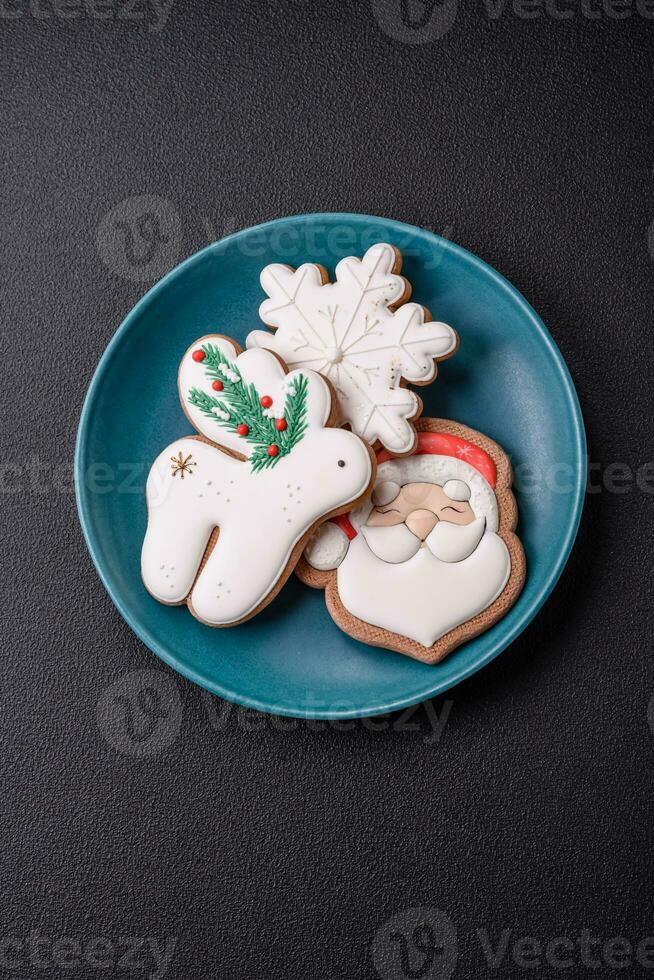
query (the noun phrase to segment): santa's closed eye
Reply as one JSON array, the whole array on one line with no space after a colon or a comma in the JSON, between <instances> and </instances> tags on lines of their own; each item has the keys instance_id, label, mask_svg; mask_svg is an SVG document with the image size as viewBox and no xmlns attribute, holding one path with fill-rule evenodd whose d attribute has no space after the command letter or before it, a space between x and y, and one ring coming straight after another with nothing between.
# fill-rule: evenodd
<instances>
[{"instance_id":1,"label":"santa's closed eye","mask_svg":"<svg viewBox=\"0 0 654 980\"><path fill-rule=\"evenodd\" d=\"M451 505L446 505L440 509L440 513L443 513L444 511L451 510L459 514L464 513L464 509L458 509Z\"/></svg>"}]
</instances>

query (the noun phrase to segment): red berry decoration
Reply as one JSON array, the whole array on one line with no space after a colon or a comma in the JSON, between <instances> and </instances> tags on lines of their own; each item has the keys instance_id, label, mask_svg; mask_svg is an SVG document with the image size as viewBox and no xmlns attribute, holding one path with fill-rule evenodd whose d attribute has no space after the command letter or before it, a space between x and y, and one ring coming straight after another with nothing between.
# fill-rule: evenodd
<instances>
[{"instance_id":1,"label":"red berry decoration","mask_svg":"<svg viewBox=\"0 0 654 980\"><path fill-rule=\"evenodd\" d=\"M275 427L277 431L282 432L287 429L287 421L283 418L278 418L275 422Z\"/></svg>"},{"instance_id":2,"label":"red berry decoration","mask_svg":"<svg viewBox=\"0 0 654 980\"><path fill-rule=\"evenodd\" d=\"M200 349L198 349L193 352L192 356L193 360L197 362L201 362L205 359L206 355L204 351Z\"/></svg>"},{"instance_id":3,"label":"red berry decoration","mask_svg":"<svg viewBox=\"0 0 654 980\"><path fill-rule=\"evenodd\" d=\"M250 430L248 424L242 423L238 425L236 430L239 436L243 436L243 437L248 435Z\"/></svg>"},{"instance_id":4,"label":"red berry decoration","mask_svg":"<svg viewBox=\"0 0 654 980\"><path fill-rule=\"evenodd\" d=\"M260 398L260 403L263 408L270 408L273 403L273 399L269 395L265 395Z\"/></svg>"},{"instance_id":5,"label":"red berry decoration","mask_svg":"<svg viewBox=\"0 0 654 980\"><path fill-rule=\"evenodd\" d=\"M224 387L223 383L219 380L215 380L212 382L212 386L213 390L218 391L222 391Z\"/></svg>"},{"instance_id":6,"label":"red berry decoration","mask_svg":"<svg viewBox=\"0 0 654 980\"><path fill-rule=\"evenodd\" d=\"M267 452L269 456L274 457L278 456L279 452L279 448L276 444L272 444L268 447Z\"/></svg>"}]
</instances>

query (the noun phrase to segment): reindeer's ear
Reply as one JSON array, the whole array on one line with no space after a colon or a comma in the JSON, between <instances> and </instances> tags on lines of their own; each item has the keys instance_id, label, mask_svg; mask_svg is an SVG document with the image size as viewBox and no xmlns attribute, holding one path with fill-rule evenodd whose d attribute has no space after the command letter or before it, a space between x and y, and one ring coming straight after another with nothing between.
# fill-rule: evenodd
<instances>
[{"instance_id":1,"label":"reindeer's ear","mask_svg":"<svg viewBox=\"0 0 654 980\"><path fill-rule=\"evenodd\" d=\"M221 393L213 383L223 384L224 377L211 367L213 356L223 362L227 370L235 362L241 349L224 335L214 334L201 337L188 348L181 361L178 377L178 387L180 399L183 410L197 431L210 440L244 455L248 455L248 447L221 424L224 413L220 409Z\"/></svg>"},{"instance_id":2,"label":"reindeer's ear","mask_svg":"<svg viewBox=\"0 0 654 980\"><path fill-rule=\"evenodd\" d=\"M266 349L256 348L243 351L238 358L238 367L246 384L252 384L262 397L268 396L279 399L279 390L286 377L284 369L278 357Z\"/></svg>"}]
</instances>

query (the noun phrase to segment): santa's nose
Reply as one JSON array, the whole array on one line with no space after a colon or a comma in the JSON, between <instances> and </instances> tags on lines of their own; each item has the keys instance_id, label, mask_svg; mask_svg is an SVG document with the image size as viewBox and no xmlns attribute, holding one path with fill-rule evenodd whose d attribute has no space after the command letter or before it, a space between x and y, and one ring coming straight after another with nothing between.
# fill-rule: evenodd
<instances>
[{"instance_id":1,"label":"santa's nose","mask_svg":"<svg viewBox=\"0 0 654 980\"><path fill-rule=\"evenodd\" d=\"M432 511L424 509L419 509L414 511L406 518L405 522L410 531L421 540L425 539L433 529L438 519Z\"/></svg>"}]
</instances>

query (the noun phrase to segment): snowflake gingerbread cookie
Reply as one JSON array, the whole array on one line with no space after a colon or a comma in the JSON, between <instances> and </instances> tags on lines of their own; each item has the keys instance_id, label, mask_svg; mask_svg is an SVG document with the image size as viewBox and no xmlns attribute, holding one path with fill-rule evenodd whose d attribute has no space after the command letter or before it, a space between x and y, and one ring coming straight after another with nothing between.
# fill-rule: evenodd
<instances>
[{"instance_id":1,"label":"snowflake gingerbread cookie","mask_svg":"<svg viewBox=\"0 0 654 980\"><path fill-rule=\"evenodd\" d=\"M289 372L276 355L266 350L242 350L222 334L202 337L184 354L179 373L179 391L182 407L199 434L175 440L153 463L147 482L148 525L142 551L142 577L147 588L158 601L168 604L186 603L197 618L212 626L231 626L250 618L271 601L294 567L312 531L325 518L342 512L369 492L376 464L368 445L352 433L332 426L334 418L330 385L317 373L303 369Z\"/></svg>"},{"instance_id":2,"label":"snowflake gingerbread cookie","mask_svg":"<svg viewBox=\"0 0 654 980\"><path fill-rule=\"evenodd\" d=\"M392 245L381 243L370 247L361 259L350 255L337 264L335 282L330 283L324 267L307 263L295 270L283 264L268 264L261 273L261 285L269 298L260 307L261 320L277 332L253 331L246 340L247 348L268 348L279 354L290 367L312 368L330 380L337 392L342 422L371 445L381 445L396 455L410 454L416 446L416 433L412 421L418 417L423 407L418 396L403 385L407 382L423 385L435 379L437 362L453 355L459 342L456 332L445 323L432 321L429 312L422 306L407 302L412 288L400 274L401 255Z\"/></svg>"},{"instance_id":3,"label":"snowflake gingerbread cookie","mask_svg":"<svg viewBox=\"0 0 654 980\"><path fill-rule=\"evenodd\" d=\"M360 641L401 652L427 663L437 663L453 649L492 626L517 599L525 579L525 554L515 533L517 510L511 488L511 465L499 446L483 435L457 423L434 419L420 419L417 451L410 457L394 458L384 451L378 453L377 481L371 500L316 530L296 571L308 585L326 589L326 602L333 620L347 633Z\"/></svg>"}]
</instances>

